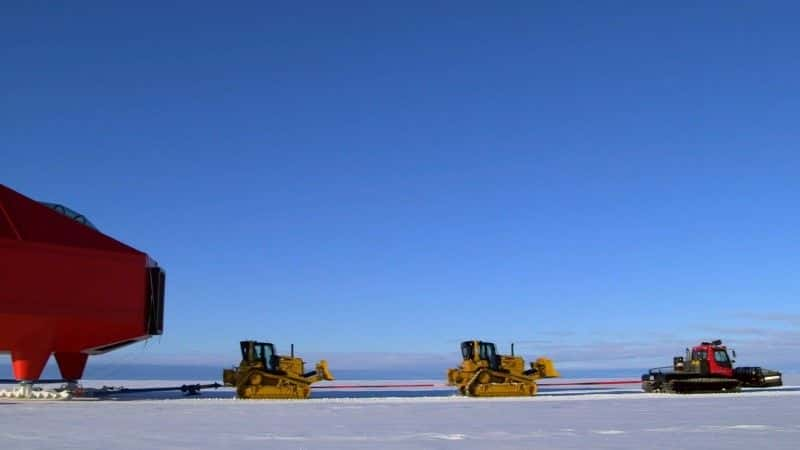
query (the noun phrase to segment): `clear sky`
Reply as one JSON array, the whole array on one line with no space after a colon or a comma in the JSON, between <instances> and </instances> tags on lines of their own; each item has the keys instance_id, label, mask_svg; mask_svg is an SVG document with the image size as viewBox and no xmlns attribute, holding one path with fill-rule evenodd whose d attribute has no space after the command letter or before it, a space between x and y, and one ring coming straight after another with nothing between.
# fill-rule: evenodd
<instances>
[{"instance_id":1,"label":"clear sky","mask_svg":"<svg viewBox=\"0 0 800 450\"><path fill-rule=\"evenodd\" d=\"M19 2L0 5L0 182L36 199L63 203L87 215L103 232L150 253L168 272L165 336L112 356L140 361L237 361L238 339L257 338L315 355L333 354L393 364L409 354L444 355L456 362L458 341L475 337L498 342L504 351L512 340L525 355L548 354L565 366L646 365L645 357L669 364L674 353L701 339L721 338L738 345L741 362L800 365L800 212L797 205L800 192L800 29L796 2L707 1L648 6L638 2L371 2L155 2Z\"/></svg>"}]
</instances>

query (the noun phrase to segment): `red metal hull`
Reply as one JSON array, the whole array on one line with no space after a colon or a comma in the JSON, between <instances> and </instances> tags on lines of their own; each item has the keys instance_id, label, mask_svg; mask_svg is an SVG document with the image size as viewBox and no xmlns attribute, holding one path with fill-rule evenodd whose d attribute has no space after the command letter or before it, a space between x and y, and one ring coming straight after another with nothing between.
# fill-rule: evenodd
<instances>
[{"instance_id":1,"label":"red metal hull","mask_svg":"<svg viewBox=\"0 0 800 450\"><path fill-rule=\"evenodd\" d=\"M163 273L145 253L121 243L48 207L0 185L0 306L0 352L11 352L15 379L29 381L38 380L50 355L54 353L63 378L73 380L81 379L88 355L102 353L161 332L163 308Z\"/></svg>"}]
</instances>

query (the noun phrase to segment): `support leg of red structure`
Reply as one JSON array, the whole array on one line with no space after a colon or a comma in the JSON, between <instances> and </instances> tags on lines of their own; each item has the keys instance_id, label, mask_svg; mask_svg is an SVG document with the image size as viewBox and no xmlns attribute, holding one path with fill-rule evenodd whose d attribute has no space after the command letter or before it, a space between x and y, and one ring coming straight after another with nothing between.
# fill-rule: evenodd
<instances>
[{"instance_id":1,"label":"support leg of red structure","mask_svg":"<svg viewBox=\"0 0 800 450\"><path fill-rule=\"evenodd\" d=\"M11 352L12 363L14 375L17 381L35 381L39 379L50 355L50 351L34 350L27 349L23 350L18 349Z\"/></svg>"},{"instance_id":2,"label":"support leg of red structure","mask_svg":"<svg viewBox=\"0 0 800 450\"><path fill-rule=\"evenodd\" d=\"M55 358L57 362L63 379L72 381L76 381L82 378L87 361L88 355L84 353L74 352L55 352Z\"/></svg>"}]
</instances>

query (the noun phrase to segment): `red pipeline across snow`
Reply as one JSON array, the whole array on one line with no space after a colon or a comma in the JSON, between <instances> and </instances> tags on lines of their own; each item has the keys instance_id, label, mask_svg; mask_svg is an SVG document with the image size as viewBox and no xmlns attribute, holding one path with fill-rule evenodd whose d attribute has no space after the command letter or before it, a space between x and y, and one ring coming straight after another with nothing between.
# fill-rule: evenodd
<instances>
[{"instance_id":1,"label":"red pipeline across snow","mask_svg":"<svg viewBox=\"0 0 800 450\"><path fill-rule=\"evenodd\" d=\"M424 383L416 383L414 384L355 384L343 385L321 386L313 386L313 389L358 389L381 388L424 388L445 387L449 386L444 384ZM538 383L541 387L548 386L578 386L609 385L639 384L642 380L610 380L608 381L596 381L576 382L554 383Z\"/></svg>"},{"instance_id":2,"label":"red pipeline across snow","mask_svg":"<svg viewBox=\"0 0 800 450\"><path fill-rule=\"evenodd\" d=\"M313 386L313 389L343 389L366 388L398 388L439 387L445 385L440 385L428 383L429 384L380 384L358 385L345 385L323 386Z\"/></svg>"},{"instance_id":3,"label":"red pipeline across snow","mask_svg":"<svg viewBox=\"0 0 800 450\"><path fill-rule=\"evenodd\" d=\"M537 383L541 386L571 386L594 385L610 385L633 384L637 384L641 383L641 380L611 380L609 381L596 381L578 382L556 383Z\"/></svg>"}]
</instances>

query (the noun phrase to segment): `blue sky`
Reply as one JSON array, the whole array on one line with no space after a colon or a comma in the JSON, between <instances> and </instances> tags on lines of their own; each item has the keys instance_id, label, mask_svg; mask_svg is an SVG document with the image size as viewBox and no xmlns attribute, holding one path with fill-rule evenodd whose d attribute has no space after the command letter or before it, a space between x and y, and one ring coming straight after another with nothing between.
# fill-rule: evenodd
<instances>
[{"instance_id":1,"label":"blue sky","mask_svg":"<svg viewBox=\"0 0 800 450\"><path fill-rule=\"evenodd\" d=\"M800 282L798 114L800 110L799 7L791 2L679 2L661 7L632 2L501 2L408 2L390 7L373 2L312 2L301 6L256 1L227 5L199 2L136 2L86 2L64 5L20 1L0 5L0 182L36 199L61 202L87 215L103 232L152 254L169 272L165 334L152 342L100 358L138 362L235 362L239 338L260 338L313 355L337 355L343 365L392 364L412 353L456 360L459 340L478 337L506 345L516 340L523 355L549 354L567 367L601 367L612 354L616 365L637 367L664 361L697 340L720 337L737 344L742 361L800 366Z\"/></svg>"}]
</instances>

